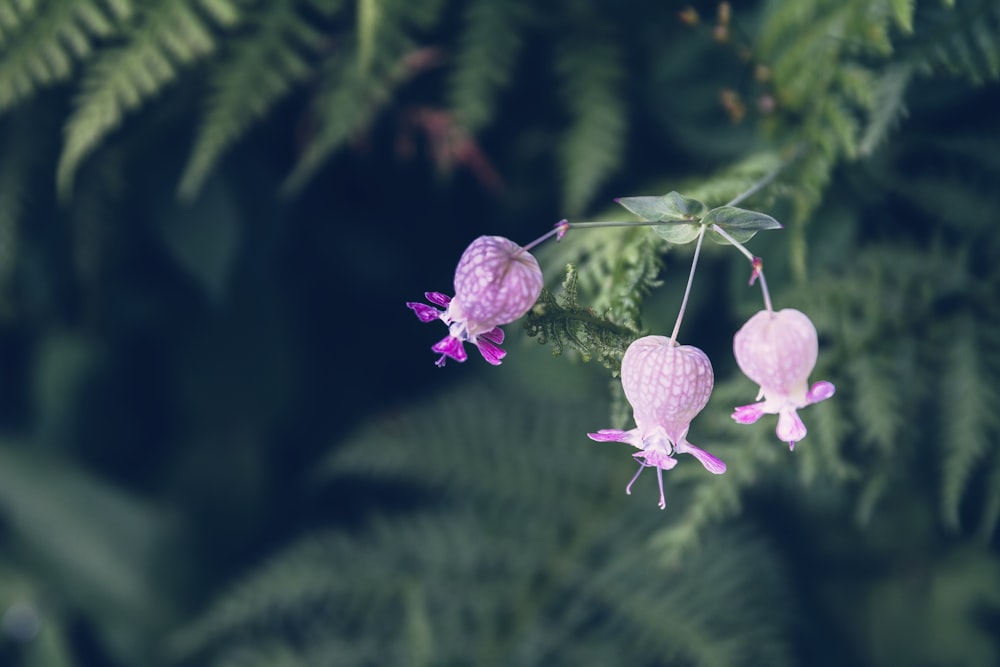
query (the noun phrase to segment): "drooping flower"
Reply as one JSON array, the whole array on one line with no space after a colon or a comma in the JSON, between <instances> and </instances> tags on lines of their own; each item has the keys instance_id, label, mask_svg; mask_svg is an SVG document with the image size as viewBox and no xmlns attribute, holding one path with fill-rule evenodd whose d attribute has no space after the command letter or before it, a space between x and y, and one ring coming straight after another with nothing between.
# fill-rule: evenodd
<instances>
[{"instance_id":1,"label":"drooping flower","mask_svg":"<svg viewBox=\"0 0 1000 667\"><path fill-rule=\"evenodd\" d=\"M732 416L735 421L745 424L755 423L763 414L778 414L776 433L779 439L788 443L791 449L807 435L807 429L797 413L798 409L826 399L834 394L834 385L826 381L817 382L809 388L808 379L818 357L818 339L815 327L806 315L796 309L785 309L778 311L760 311L750 318L734 336L734 353L739 366L746 376L759 385L758 403L737 407Z\"/></svg>"},{"instance_id":2,"label":"drooping flower","mask_svg":"<svg viewBox=\"0 0 1000 667\"><path fill-rule=\"evenodd\" d=\"M593 440L625 442L639 449L634 455L641 467L625 489L631 495L631 488L645 467L656 467L660 494L659 508L665 508L662 471L672 469L677 463L674 453L692 454L710 472L720 474L726 471L725 463L711 454L691 444L686 438L691 421L706 406L714 385L714 374L710 361L703 351L693 346L678 345L665 336L646 336L632 342L623 356L621 375L624 392L632 408L636 427L628 431L605 429L587 435Z\"/></svg>"},{"instance_id":3,"label":"drooping flower","mask_svg":"<svg viewBox=\"0 0 1000 667\"><path fill-rule=\"evenodd\" d=\"M467 357L463 344L467 342L476 346L486 361L497 366L507 353L498 346L504 341L504 333L498 326L512 322L527 313L538 299L542 286L542 274L537 262L531 254L510 240L499 236L481 236L471 243L460 258L454 277L455 297L450 297L438 292L428 292L424 295L430 303L443 307L443 311L423 303L407 302L407 307L411 308L423 323L441 319L449 328L449 335L434 345L431 349L441 355L435 364L442 367L448 357L463 363Z\"/></svg>"}]
</instances>

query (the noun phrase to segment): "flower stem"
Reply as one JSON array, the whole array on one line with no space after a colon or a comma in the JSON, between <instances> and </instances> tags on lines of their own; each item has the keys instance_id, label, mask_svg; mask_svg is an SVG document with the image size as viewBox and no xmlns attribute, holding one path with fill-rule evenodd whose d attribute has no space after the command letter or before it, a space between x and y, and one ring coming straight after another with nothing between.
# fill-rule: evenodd
<instances>
[{"instance_id":1,"label":"flower stem","mask_svg":"<svg viewBox=\"0 0 1000 667\"><path fill-rule=\"evenodd\" d=\"M712 229L730 243L750 261L752 268L750 282L751 286L755 280L759 279L763 297L765 308L769 312L773 310L772 304L763 269L763 260L759 257L754 256L744 245L739 242L718 225L713 224Z\"/></svg>"},{"instance_id":2,"label":"flower stem","mask_svg":"<svg viewBox=\"0 0 1000 667\"><path fill-rule=\"evenodd\" d=\"M675 344L688 301L701 249L705 234L706 227L702 224L698 236L688 280L674 327L670 339L671 345Z\"/></svg>"}]
</instances>

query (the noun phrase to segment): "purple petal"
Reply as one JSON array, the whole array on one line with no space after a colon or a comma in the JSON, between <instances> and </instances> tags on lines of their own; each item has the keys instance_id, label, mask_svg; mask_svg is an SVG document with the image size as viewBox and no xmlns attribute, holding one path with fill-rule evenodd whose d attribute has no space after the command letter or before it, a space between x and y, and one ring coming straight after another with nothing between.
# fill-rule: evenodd
<instances>
[{"instance_id":1,"label":"purple petal","mask_svg":"<svg viewBox=\"0 0 1000 667\"><path fill-rule=\"evenodd\" d=\"M451 297L439 292L426 292L425 297L428 301L442 307L448 307L451 301Z\"/></svg>"},{"instance_id":2,"label":"purple petal","mask_svg":"<svg viewBox=\"0 0 1000 667\"><path fill-rule=\"evenodd\" d=\"M665 453L657 450L648 449L633 454L634 458L645 461L646 465L655 467L660 470L670 470L678 464L676 459Z\"/></svg>"},{"instance_id":3,"label":"purple petal","mask_svg":"<svg viewBox=\"0 0 1000 667\"><path fill-rule=\"evenodd\" d=\"M800 441L807 435L807 429L795 410L782 410L779 414L779 418L776 432L779 439L789 443L790 449L794 449L795 443Z\"/></svg>"},{"instance_id":4,"label":"purple petal","mask_svg":"<svg viewBox=\"0 0 1000 667\"><path fill-rule=\"evenodd\" d=\"M476 343L477 347L485 360L492 365L500 365L502 360L506 355L506 351L491 342L484 336L480 336Z\"/></svg>"},{"instance_id":5,"label":"purple petal","mask_svg":"<svg viewBox=\"0 0 1000 667\"><path fill-rule=\"evenodd\" d=\"M613 441L620 442L628 442L630 436L629 432L611 429L602 429L595 433L589 433L587 434L590 439L601 442Z\"/></svg>"},{"instance_id":6,"label":"purple petal","mask_svg":"<svg viewBox=\"0 0 1000 667\"><path fill-rule=\"evenodd\" d=\"M406 306L414 311L421 322L427 323L440 318L441 311L428 305L416 302L407 302Z\"/></svg>"},{"instance_id":7,"label":"purple petal","mask_svg":"<svg viewBox=\"0 0 1000 667\"><path fill-rule=\"evenodd\" d=\"M479 334L478 338L484 338L498 345L503 343L505 337L503 330L499 327L495 327L485 333Z\"/></svg>"},{"instance_id":8,"label":"purple petal","mask_svg":"<svg viewBox=\"0 0 1000 667\"><path fill-rule=\"evenodd\" d=\"M448 336L440 341L431 348L433 351L444 355L437 365L444 366L444 357L449 357L459 362L463 362L467 359L467 355L465 351L461 340L453 336Z\"/></svg>"},{"instance_id":9,"label":"purple petal","mask_svg":"<svg viewBox=\"0 0 1000 667\"><path fill-rule=\"evenodd\" d=\"M680 445L674 446L677 452L690 454L700 461L706 470L714 474L721 474L725 473L727 468L725 462L706 451L686 441L681 441Z\"/></svg>"},{"instance_id":10,"label":"purple petal","mask_svg":"<svg viewBox=\"0 0 1000 667\"><path fill-rule=\"evenodd\" d=\"M809 404L819 402L827 399L834 395L835 391L835 387L832 383L825 381L821 381L815 383L808 392L806 397Z\"/></svg>"},{"instance_id":11,"label":"purple petal","mask_svg":"<svg viewBox=\"0 0 1000 667\"><path fill-rule=\"evenodd\" d=\"M759 404L751 404L737 407L731 416L736 422L744 424L752 424L759 420L764 413Z\"/></svg>"}]
</instances>

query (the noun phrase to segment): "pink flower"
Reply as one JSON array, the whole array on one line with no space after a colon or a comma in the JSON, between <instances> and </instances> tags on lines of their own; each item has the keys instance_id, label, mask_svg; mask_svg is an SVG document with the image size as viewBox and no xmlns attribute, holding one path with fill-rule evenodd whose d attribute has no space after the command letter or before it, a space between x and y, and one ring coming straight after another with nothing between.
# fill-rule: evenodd
<instances>
[{"instance_id":1,"label":"pink flower","mask_svg":"<svg viewBox=\"0 0 1000 667\"><path fill-rule=\"evenodd\" d=\"M435 364L442 367L448 357L463 363L467 357L464 347L466 342L476 345L482 355L490 364L499 365L506 352L498 346L504 341L504 334L499 325L510 323L527 313L537 300L542 288L542 274L535 258L512 241L500 236L481 236L471 243L460 258L454 278L455 298L436 292L424 293L430 303L443 307L443 311L423 303L407 302L407 307L411 308L423 323L441 319L449 328L449 335L433 346L432 350L442 355Z\"/></svg>"},{"instance_id":2,"label":"pink flower","mask_svg":"<svg viewBox=\"0 0 1000 667\"><path fill-rule=\"evenodd\" d=\"M665 508L662 472L676 466L675 452L691 454L710 472L720 474L726 471L725 463L709 453L689 443L686 438L691 420L707 405L714 383L714 376L711 364L704 352L693 346L680 346L663 336L647 336L636 340L628 347L623 358L621 373L624 392L632 407L636 428L626 431L603 429L587 435L593 440L625 442L639 449L634 455L641 467L625 489L630 495L632 486L645 467L656 467L660 493L660 509Z\"/></svg>"},{"instance_id":3,"label":"pink flower","mask_svg":"<svg viewBox=\"0 0 1000 667\"><path fill-rule=\"evenodd\" d=\"M739 423L750 424L755 422L764 414L778 414L777 435L779 439L789 443L790 449L807 434L807 429L797 414L797 409L826 399L834 394L835 389L833 383L822 381L809 387L808 378L816 363L818 352L817 330L807 316L795 309L784 309L779 311L760 311L750 318L734 336L734 353L739 366L747 377L759 384L758 403L737 407L731 417Z\"/></svg>"}]
</instances>

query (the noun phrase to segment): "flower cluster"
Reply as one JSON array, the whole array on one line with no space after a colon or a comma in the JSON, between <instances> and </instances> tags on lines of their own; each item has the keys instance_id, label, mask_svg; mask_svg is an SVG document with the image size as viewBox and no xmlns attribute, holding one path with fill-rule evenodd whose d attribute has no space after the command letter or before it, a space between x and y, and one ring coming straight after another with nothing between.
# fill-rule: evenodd
<instances>
[{"instance_id":1,"label":"flower cluster","mask_svg":"<svg viewBox=\"0 0 1000 667\"><path fill-rule=\"evenodd\" d=\"M759 280L766 307L748 320L734 335L733 351L739 368L760 387L755 403L736 407L731 417L740 424L753 424L766 414L778 415L776 435L792 449L808 432L797 410L833 396L834 385L824 380L809 386L809 378L818 358L818 337L814 325L805 314L795 309L772 310L761 259L750 254L726 229L770 229L781 225L766 215L726 206L709 210L699 203L673 193L661 198L635 198L619 202L639 214L650 213L650 220L661 218L666 209L687 226L672 237L677 243L695 233L698 241L687 286L672 336L649 335L633 340L624 353L621 366L621 383L636 426L630 430L602 429L588 435L592 440L621 442L635 447L639 469L625 488L628 494L645 467L656 468L661 510L666 504L661 473L678 465L677 454L691 454L713 475L726 472L725 462L687 440L691 422L706 407L714 386L714 372L708 356L698 347L676 343L703 238L709 228L735 246L751 261L751 285ZM435 364L442 367L447 359L466 361L465 342L475 345L488 363L499 366L506 353L499 347L505 338L501 326L524 316L538 300L542 287L542 274L529 249L553 235L560 240L569 228L653 223L570 223L564 220L547 234L524 247L500 236L480 236L463 252L455 272L453 298L438 292L425 293L428 304L412 302L406 304L423 323L441 319L448 327L448 335L431 348L440 356Z\"/></svg>"}]
</instances>

